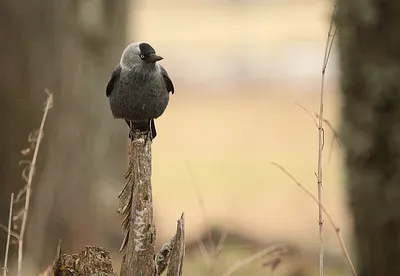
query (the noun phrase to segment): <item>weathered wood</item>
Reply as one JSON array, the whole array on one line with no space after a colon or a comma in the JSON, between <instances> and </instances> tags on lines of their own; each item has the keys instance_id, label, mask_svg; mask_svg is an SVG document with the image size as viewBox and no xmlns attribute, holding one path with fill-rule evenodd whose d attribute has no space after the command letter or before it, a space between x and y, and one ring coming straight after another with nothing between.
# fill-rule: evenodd
<instances>
[{"instance_id":1,"label":"weathered wood","mask_svg":"<svg viewBox=\"0 0 400 276\"><path fill-rule=\"evenodd\" d=\"M175 238L175 234L169 241L165 243L157 254L155 259L156 269L156 275L160 275L164 272L167 267L168 266L171 255L173 249Z\"/></svg>"},{"instance_id":2,"label":"weathered wood","mask_svg":"<svg viewBox=\"0 0 400 276\"><path fill-rule=\"evenodd\" d=\"M166 243L162 247L156 256L156 276L161 275L165 270L168 266L167 276L181 276L182 272L183 261L185 253L184 238L184 213L178 221L176 234Z\"/></svg>"},{"instance_id":3,"label":"weathered wood","mask_svg":"<svg viewBox=\"0 0 400 276\"><path fill-rule=\"evenodd\" d=\"M125 215L123 226L125 233L125 237L121 249L126 246L126 250L121 267L121 276L154 276L155 274L155 227L153 223L152 189L151 182L151 146L152 142L149 138L147 133L135 132L135 138L131 143L129 149L129 164L126 176L127 182L120 196L120 213ZM126 213L129 209L130 213Z\"/></svg>"},{"instance_id":4,"label":"weathered wood","mask_svg":"<svg viewBox=\"0 0 400 276\"><path fill-rule=\"evenodd\" d=\"M120 250L126 249L121 267L121 276L148 276L161 275L168 266L168 276L181 276L184 255L185 251L184 242L184 215L183 213L177 224L177 231L174 237L163 246L157 256L155 253L155 247L156 231L153 221L153 211L151 177L152 172L151 161L151 147L152 143L147 133L136 132L134 140L130 143L129 150L129 163L127 171L125 175L126 182L119 196L120 202L118 212L125 216L122 223L124 234L124 238Z\"/></svg>"},{"instance_id":5,"label":"weathered wood","mask_svg":"<svg viewBox=\"0 0 400 276\"><path fill-rule=\"evenodd\" d=\"M180 219L178 220L177 227L177 231L174 240L174 245L172 250L170 262L168 268L167 276L181 276L182 274L182 270L185 253L184 236L184 214L182 214Z\"/></svg>"},{"instance_id":6,"label":"weathered wood","mask_svg":"<svg viewBox=\"0 0 400 276\"><path fill-rule=\"evenodd\" d=\"M58 244L56 256L54 261L53 266L52 276L88 276L92 275L101 276L116 276L117 274L113 271L112 264L109 252L100 247L92 246L86 246L84 250L79 254L70 254L72 255L62 254L61 243Z\"/></svg>"},{"instance_id":7,"label":"weathered wood","mask_svg":"<svg viewBox=\"0 0 400 276\"><path fill-rule=\"evenodd\" d=\"M125 175L126 182L119 196L119 205L118 212L124 216L122 224L124 237L120 250L126 249L122 262L120 276L159 276L167 269L167 276L181 276L185 253L184 236L184 213L178 221L176 234L166 243L156 255L155 248L156 229L153 223L153 211L151 177L152 172L151 163L152 159L151 148L152 143L147 133L135 132L135 139L129 144L129 162L128 169ZM60 245L57 250L57 255L53 265L53 276L59 276L70 275L77 276L90 275L103 276L116 275L112 270L108 252L101 248L88 246L80 255L62 255Z\"/></svg>"}]
</instances>

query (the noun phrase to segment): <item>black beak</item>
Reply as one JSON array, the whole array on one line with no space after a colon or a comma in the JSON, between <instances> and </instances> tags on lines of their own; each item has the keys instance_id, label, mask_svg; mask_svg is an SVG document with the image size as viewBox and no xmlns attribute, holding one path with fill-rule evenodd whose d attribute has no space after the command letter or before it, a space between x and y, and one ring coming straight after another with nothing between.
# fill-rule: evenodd
<instances>
[{"instance_id":1,"label":"black beak","mask_svg":"<svg viewBox=\"0 0 400 276\"><path fill-rule=\"evenodd\" d=\"M163 57L159 56L154 53L152 53L148 56L147 61L150 62L155 62L159 61L163 59Z\"/></svg>"}]
</instances>

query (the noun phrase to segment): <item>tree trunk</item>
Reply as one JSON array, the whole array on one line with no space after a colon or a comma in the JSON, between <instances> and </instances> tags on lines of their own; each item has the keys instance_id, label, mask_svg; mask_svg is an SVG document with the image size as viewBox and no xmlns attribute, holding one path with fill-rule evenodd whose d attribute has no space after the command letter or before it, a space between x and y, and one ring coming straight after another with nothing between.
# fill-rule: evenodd
<instances>
[{"instance_id":1,"label":"tree trunk","mask_svg":"<svg viewBox=\"0 0 400 276\"><path fill-rule=\"evenodd\" d=\"M354 216L354 226L355 248L358 258L357 266L358 276L374 275L400 275L400 267L398 263L400 256L400 124L400 93L400 2L396 0L353 0L337 0L338 10L336 21L338 25L338 36L341 70L341 85L343 97L341 136L345 146L348 196L350 208Z\"/></svg>"},{"instance_id":2,"label":"tree trunk","mask_svg":"<svg viewBox=\"0 0 400 276\"><path fill-rule=\"evenodd\" d=\"M119 179L126 160L125 142L128 134L123 127L123 122L118 123L112 119L105 93L105 87L125 45L127 0L119 0L117 5L114 0L47 0L35 1L5 0L0 2L0 114L0 125L3 133L0 137L0 224L7 221L9 195L24 186L21 176L22 168L18 166L19 160L25 159L19 154L20 150L27 147L28 134L38 127L46 94L43 89L48 88L54 95L54 107L50 112L45 134L43 147L39 155L39 162L33 185L33 203L29 223L27 241L27 256L31 255L34 263L45 265L52 261L55 246L60 238L70 251L84 246L84 243L100 242L99 237L93 236L93 228L102 223L96 220L94 204L98 201L98 182L104 179ZM0 247L4 249L5 234L0 232ZM70 248L75 240L76 248ZM118 225L114 225L118 232ZM4 252L0 249L0 256Z\"/></svg>"}]
</instances>

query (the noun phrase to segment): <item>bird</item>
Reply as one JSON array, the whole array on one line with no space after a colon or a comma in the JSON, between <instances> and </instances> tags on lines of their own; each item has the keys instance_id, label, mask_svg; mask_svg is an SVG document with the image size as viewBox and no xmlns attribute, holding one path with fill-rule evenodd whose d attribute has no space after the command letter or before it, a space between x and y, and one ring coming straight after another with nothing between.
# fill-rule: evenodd
<instances>
[{"instance_id":1,"label":"bird","mask_svg":"<svg viewBox=\"0 0 400 276\"><path fill-rule=\"evenodd\" d=\"M147 132L152 141L157 135L154 120L163 114L169 102L169 93L174 94L174 85L167 72L158 62L164 58L158 55L152 46L146 42L133 42L126 46L121 56L119 63L112 72L106 88L106 93L112 114L115 119L124 119L129 127L129 137L132 142L136 130L143 132Z\"/></svg>"}]
</instances>

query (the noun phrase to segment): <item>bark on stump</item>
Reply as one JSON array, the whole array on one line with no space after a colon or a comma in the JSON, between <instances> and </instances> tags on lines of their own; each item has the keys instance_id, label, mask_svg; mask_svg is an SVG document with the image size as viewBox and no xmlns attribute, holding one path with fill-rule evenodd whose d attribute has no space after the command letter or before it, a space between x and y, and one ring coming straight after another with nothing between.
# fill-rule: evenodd
<instances>
[{"instance_id":1,"label":"bark on stump","mask_svg":"<svg viewBox=\"0 0 400 276\"><path fill-rule=\"evenodd\" d=\"M129 143L129 162L128 169L125 175L126 182L119 196L120 204L118 212L125 216L122 222L124 237L120 250L125 250L120 272L120 276L150 276L161 275L167 268L167 276L181 276L185 253L184 238L184 214L178 219L176 234L162 246L161 250L156 254L155 249L156 230L153 221L153 208L151 178L152 168L151 163L152 159L151 150L152 141L148 137L147 133L136 132L134 140ZM116 275L112 270L109 253L100 247L88 247L79 255L61 255L61 249L59 245L53 268L53 276L76 275L86 275L107 276ZM64 274L68 272L73 274Z\"/></svg>"}]
</instances>

